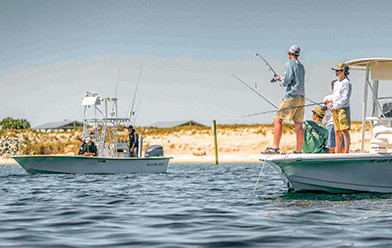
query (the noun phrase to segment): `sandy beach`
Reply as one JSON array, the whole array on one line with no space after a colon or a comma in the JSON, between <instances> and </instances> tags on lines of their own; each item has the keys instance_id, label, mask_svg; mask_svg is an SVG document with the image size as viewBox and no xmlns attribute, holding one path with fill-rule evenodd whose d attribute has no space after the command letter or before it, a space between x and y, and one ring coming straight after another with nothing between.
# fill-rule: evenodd
<instances>
[{"instance_id":1,"label":"sandy beach","mask_svg":"<svg viewBox=\"0 0 392 248\"><path fill-rule=\"evenodd\" d=\"M163 146L165 156L172 156L171 163L215 163L214 146L214 142L212 132L210 128L187 127L163 130L156 129L146 130L139 128L138 132L143 135L143 150L147 148L149 145L158 144ZM221 163L241 162L246 163L253 162L257 162L261 151L272 144L273 134L273 125L224 125L217 128L218 150L218 162ZM26 134L20 132L14 135L22 140L28 137L30 144L35 142L38 146L42 146L42 141L51 142L50 139L56 140L57 143L50 143L50 147L60 146L63 147L63 152L52 152L46 147L34 150L30 149L30 154L74 155L78 149L78 144L77 137L81 136L80 130L72 133L54 133L40 134L32 132ZM285 124L281 144L281 151L289 153L295 149L295 143L296 137L293 125ZM361 127L360 123L353 123L351 133L351 152L359 152L361 141ZM9 164L16 164L15 160L4 156L0 160L0 165ZM367 129L365 144L365 151L369 151L370 138L370 134ZM127 133L125 130L119 133L121 139L127 139Z\"/></svg>"}]
</instances>

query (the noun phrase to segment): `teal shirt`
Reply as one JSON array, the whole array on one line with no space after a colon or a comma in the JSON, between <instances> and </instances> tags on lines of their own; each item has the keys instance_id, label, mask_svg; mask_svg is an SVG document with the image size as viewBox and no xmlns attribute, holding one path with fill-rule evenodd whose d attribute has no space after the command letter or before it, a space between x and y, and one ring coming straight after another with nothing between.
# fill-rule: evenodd
<instances>
[{"instance_id":1,"label":"teal shirt","mask_svg":"<svg viewBox=\"0 0 392 248\"><path fill-rule=\"evenodd\" d=\"M329 149L325 146L327 146L328 138L328 130L321 122L309 120L303 122L304 136L304 140L302 148L302 153L329 153Z\"/></svg>"}]
</instances>

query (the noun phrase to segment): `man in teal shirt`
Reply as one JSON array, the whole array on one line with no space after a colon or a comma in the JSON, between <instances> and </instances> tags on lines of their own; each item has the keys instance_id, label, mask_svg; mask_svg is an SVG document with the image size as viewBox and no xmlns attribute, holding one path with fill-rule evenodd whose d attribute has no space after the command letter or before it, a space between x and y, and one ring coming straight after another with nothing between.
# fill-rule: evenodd
<instances>
[{"instance_id":1,"label":"man in teal shirt","mask_svg":"<svg viewBox=\"0 0 392 248\"><path fill-rule=\"evenodd\" d=\"M322 124L322 120L325 115L325 110L321 107L312 108L313 116L313 120L310 120L303 122L304 136L304 140L302 148L302 153L329 153L329 150L327 146L328 140L328 131L326 127Z\"/></svg>"}]
</instances>

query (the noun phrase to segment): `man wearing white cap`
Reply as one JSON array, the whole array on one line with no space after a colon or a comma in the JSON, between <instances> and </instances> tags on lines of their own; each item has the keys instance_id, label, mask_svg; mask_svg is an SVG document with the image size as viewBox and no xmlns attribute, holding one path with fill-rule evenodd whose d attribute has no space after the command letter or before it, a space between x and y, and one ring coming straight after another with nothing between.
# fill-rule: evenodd
<instances>
[{"instance_id":1,"label":"man wearing white cap","mask_svg":"<svg viewBox=\"0 0 392 248\"><path fill-rule=\"evenodd\" d=\"M267 147L264 153L270 154L276 153L280 153L279 150L280 141L282 136L282 126L284 120L294 121L296 132L296 149L293 153L301 153L304 137L304 132L302 124L304 115L305 89L304 85L305 81L305 70L303 65L299 62L298 58L300 54L300 49L297 45L293 45L288 49L288 54L290 61L286 63L284 77L278 76L276 78L282 86L286 87L286 92L276 114L274 121L274 139L272 147Z\"/></svg>"}]
</instances>

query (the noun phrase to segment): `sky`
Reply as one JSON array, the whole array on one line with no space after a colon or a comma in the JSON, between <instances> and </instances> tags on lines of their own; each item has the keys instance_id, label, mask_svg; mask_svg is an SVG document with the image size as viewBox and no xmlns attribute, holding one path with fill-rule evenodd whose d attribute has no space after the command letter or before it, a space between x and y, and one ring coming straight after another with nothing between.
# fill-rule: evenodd
<instances>
[{"instance_id":1,"label":"sky","mask_svg":"<svg viewBox=\"0 0 392 248\"><path fill-rule=\"evenodd\" d=\"M125 117L132 101L139 73L142 67L139 86L135 100L138 111L136 125L148 125L158 121L194 120L209 125L214 119L219 124L239 124L272 123L274 114L268 114L245 118L240 116L275 109L234 78L233 74L248 83L274 104L279 105L285 89L276 84L268 83L273 75L255 54L260 53L265 57L279 74L283 74L284 64L288 61L287 50L291 45L296 44L301 47L300 61L304 64L306 72L306 97L320 103L324 96L330 93L330 81L336 77L331 68L338 63L365 57L392 57L392 33L390 29L392 22L392 3L388 1L280 1L231 1L194 1L180 0L142 1L58 0L54 1L0 0L0 99L0 119L7 117L27 119L34 126L66 119L81 120L83 112L81 101L86 92L97 92L102 96L114 97L118 77L119 114ZM356 70L350 76L353 85L352 106L352 119L357 121L361 119L364 73ZM390 92L390 85L384 84L379 92ZM311 118L309 107L304 118Z\"/></svg>"}]
</instances>

